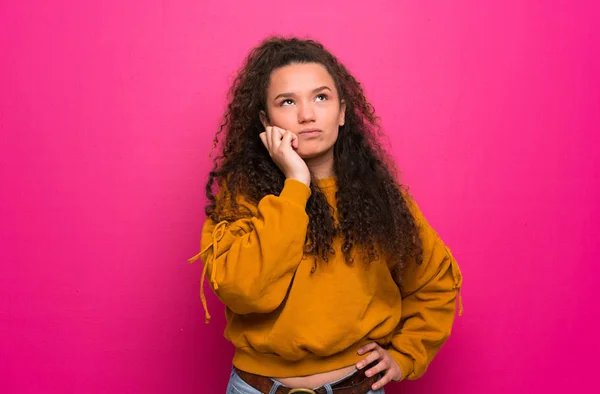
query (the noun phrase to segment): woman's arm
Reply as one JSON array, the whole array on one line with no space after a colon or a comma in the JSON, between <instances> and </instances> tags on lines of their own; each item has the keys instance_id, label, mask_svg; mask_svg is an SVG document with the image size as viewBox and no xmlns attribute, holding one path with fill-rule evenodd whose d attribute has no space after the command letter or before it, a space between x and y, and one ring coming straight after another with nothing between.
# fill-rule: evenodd
<instances>
[{"instance_id":1,"label":"woman's arm","mask_svg":"<svg viewBox=\"0 0 600 394\"><path fill-rule=\"evenodd\" d=\"M269 195L264 197L257 206L253 217L230 222L215 223L207 218L202 232L201 252L189 261L201 257L205 267L205 273L210 279L209 283L219 298L236 314L265 313L272 311L280 305L286 295L294 274L303 256L308 220L305 208L311 192L307 185L294 179L287 179L280 196ZM207 322L210 316L206 310Z\"/></svg>"},{"instance_id":2,"label":"woman's arm","mask_svg":"<svg viewBox=\"0 0 600 394\"><path fill-rule=\"evenodd\" d=\"M401 320L396 333L391 342L392 348L388 349L393 357L400 366L402 371L402 378L415 379L421 376L444 343L450 336L456 310L456 299L462 285L462 275L455 259L436 233L429 225L414 202L410 200L410 205L420 230L420 234L423 246L423 262L419 265L412 263L405 268L402 285L402 311Z\"/></svg>"}]
</instances>

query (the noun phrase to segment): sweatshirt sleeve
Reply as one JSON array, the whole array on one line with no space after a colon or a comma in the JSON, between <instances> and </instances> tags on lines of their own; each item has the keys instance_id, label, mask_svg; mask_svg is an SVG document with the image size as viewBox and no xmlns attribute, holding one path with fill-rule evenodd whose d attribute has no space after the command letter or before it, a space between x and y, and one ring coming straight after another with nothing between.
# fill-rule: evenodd
<instances>
[{"instance_id":1,"label":"sweatshirt sleeve","mask_svg":"<svg viewBox=\"0 0 600 394\"><path fill-rule=\"evenodd\" d=\"M311 189L297 180L287 179L279 196L266 195L253 210L254 216L231 222L223 221L218 224L207 218L202 230L201 245L201 252L192 258L190 263L201 257L204 264L201 287L201 296L206 315L207 324L210 319L203 291L204 277L209 276L209 282L219 299L236 314L266 313L274 310L280 305L286 295L294 274L303 256L308 223L308 216L305 210Z\"/></svg>"},{"instance_id":2,"label":"sweatshirt sleeve","mask_svg":"<svg viewBox=\"0 0 600 394\"><path fill-rule=\"evenodd\" d=\"M423 246L423 261L420 266L413 262L406 266L402 284L402 307L401 320L397 330L392 338L390 352L401 368L402 372L402 379L416 379L423 375L429 364L450 335L456 311L456 299L460 297L459 291L462 285L462 275L455 259L436 233L429 225L415 203L409 197L407 200L419 227ZM461 308L459 316L462 312L462 302L459 302Z\"/></svg>"}]
</instances>

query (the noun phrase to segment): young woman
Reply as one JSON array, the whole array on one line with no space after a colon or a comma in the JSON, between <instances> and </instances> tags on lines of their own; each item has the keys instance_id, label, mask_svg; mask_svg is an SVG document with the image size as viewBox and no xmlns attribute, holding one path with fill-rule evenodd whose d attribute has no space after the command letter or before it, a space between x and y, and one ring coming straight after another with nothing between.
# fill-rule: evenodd
<instances>
[{"instance_id":1,"label":"young woman","mask_svg":"<svg viewBox=\"0 0 600 394\"><path fill-rule=\"evenodd\" d=\"M226 308L226 337L236 347L228 393L321 393L350 394L381 393L388 382L420 377L451 332L462 277L454 257L427 222L405 188L397 181L395 167L377 139L377 119L359 83L345 67L317 41L271 37L250 52L230 91L231 98L214 146L222 145L206 187L208 201L201 242L201 252L189 261L201 258L211 286ZM201 298L209 320L205 297L201 286Z\"/></svg>"}]
</instances>

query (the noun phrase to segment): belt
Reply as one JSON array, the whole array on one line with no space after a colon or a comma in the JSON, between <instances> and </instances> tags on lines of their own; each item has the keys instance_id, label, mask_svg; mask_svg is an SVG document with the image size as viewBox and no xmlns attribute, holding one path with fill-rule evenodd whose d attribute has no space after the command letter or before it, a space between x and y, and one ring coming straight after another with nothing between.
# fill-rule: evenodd
<instances>
[{"instance_id":1,"label":"belt","mask_svg":"<svg viewBox=\"0 0 600 394\"><path fill-rule=\"evenodd\" d=\"M375 364L365 367L348 377L330 386L334 394L367 394L371 389L372 384L378 380L380 374L376 374L368 379L364 373ZM269 393L274 384L273 380L267 377L242 371L234 367L238 376L249 385L256 389L262 393ZM323 386L315 389L299 388L291 388L283 386L279 386L274 394L326 394L327 391Z\"/></svg>"}]
</instances>

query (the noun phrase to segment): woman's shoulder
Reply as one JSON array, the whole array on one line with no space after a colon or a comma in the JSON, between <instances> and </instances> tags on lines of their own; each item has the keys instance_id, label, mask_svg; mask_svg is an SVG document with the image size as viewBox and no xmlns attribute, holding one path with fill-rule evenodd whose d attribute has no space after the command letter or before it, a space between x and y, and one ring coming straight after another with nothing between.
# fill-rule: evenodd
<instances>
[{"instance_id":1,"label":"woman's shoulder","mask_svg":"<svg viewBox=\"0 0 600 394\"><path fill-rule=\"evenodd\" d=\"M215 197L215 210L224 216L236 215L247 216L253 216L257 214L257 203L253 201L253 199L239 187L234 187L224 182L219 187L219 189Z\"/></svg>"}]
</instances>

